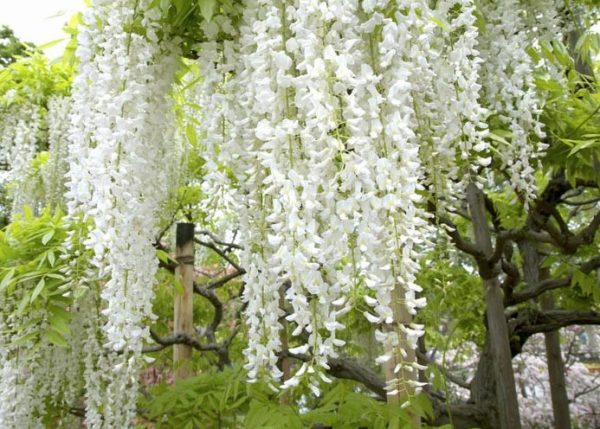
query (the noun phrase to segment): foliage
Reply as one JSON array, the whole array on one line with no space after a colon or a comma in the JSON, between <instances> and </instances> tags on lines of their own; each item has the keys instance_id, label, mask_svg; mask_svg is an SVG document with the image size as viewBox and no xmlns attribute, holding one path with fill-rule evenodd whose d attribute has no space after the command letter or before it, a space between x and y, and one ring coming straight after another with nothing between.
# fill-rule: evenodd
<instances>
[{"instance_id":1,"label":"foliage","mask_svg":"<svg viewBox=\"0 0 600 429\"><path fill-rule=\"evenodd\" d=\"M51 95L66 95L70 93L72 68L63 62L51 63L42 53L33 53L32 55L22 58L6 67L0 70L0 110L4 110L12 105L18 105L28 101L43 106Z\"/></svg>"},{"instance_id":2,"label":"foliage","mask_svg":"<svg viewBox=\"0 0 600 429\"><path fill-rule=\"evenodd\" d=\"M153 388L151 392L153 397L149 402L143 403L141 407L148 409L147 419L158 428L211 428L215 427L230 428L238 427L242 421L244 413L247 412L250 401L245 382L245 375L243 371L229 368L219 372L212 370L202 375L186 380L179 381L172 386L163 384Z\"/></svg>"},{"instance_id":3,"label":"foliage","mask_svg":"<svg viewBox=\"0 0 600 429\"><path fill-rule=\"evenodd\" d=\"M325 392L310 410L306 410L282 403L281 398L290 394L288 393L277 395L263 383L245 384L246 372L233 368L219 372L211 371L187 380L180 381L171 386L164 384L158 385L151 390L152 399L142 402L141 407L147 411L140 427L151 425L157 428L243 428L254 429L265 428L276 429L281 428L300 429L319 424L336 429L348 429L360 427L367 429L395 429L406 427L409 421L408 412L398 407L391 406L359 393L357 388L353 383L337 382ZM419 396L414 399L412 409L424 417L432 417L431 404L425 396ZM298 399L301 404L309 398L303 396Z\"/></svg>"},{"instance_id":4,"label":"foliage","mask_svg":"<svg viewBox=\"0 0 600 429\"><path fill-rule=\"evenodd\" d=\"M21 41L15 36L13 30L5 25L0 28L0 68L4 67L13 62L20 56L24 56L28 51L32 49L32 45Z\"/></svg>"},{"instance_id":5,"label":"foliage","mask_svg":"<svg viewBox=\"0 0 600 429\"><path fill-rule=\"evenodd\" d=\"M32 216L31 211L26 208L24 215L16 217L4 231L0 231L0 291L5 307L14 306L15 315L23 322L12 326L10 331L3 333L13 338L12 344L16 346L32 341L38 344L42 341L49 341L58 346L66 347L69 335L70 311L74 298L81 295L83 284L74 289L71 266L72 259L65 245L67 230L61 211L51 214L47 209L38 217ZM39 315L32 318L20 318L26 314ZM80 257L80 264L85 265L84 257Z\"/></svg>"}]
</instances>

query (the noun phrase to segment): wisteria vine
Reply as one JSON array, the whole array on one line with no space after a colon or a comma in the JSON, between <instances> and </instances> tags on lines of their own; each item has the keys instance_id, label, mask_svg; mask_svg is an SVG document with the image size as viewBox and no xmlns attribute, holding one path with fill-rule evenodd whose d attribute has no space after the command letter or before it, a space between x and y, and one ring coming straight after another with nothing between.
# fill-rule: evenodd
<instances>
[{"instance_id":1,"label":"wisteria vine","mask_svg":"<svg viewBox=\"0 0 600 429\"><path fill-rule=\"evenodd\" d=\"M174 79L178 50L174 44L159 42L160 10L144 0L122 0L117 2L98 0L84 14L84 26L79 34L77 53L81 63L73 87L73 106L71 118L69 157L68 207L71 217L81 213L93 219L94 226L84 244L96 254L93 261L102 280L100 294L103 301L101 314L104 339L98 344L92 329L85 372L96 378L95 384L88 381L86 422L89 427L129 427L135 415L136 396L143 343L148 336L146 322L153 319L152 308L154 276L158 267L153 242L157 230L156 215L166 195L167 170L162 164L170 149L170 105L168 97ZM114 353L102 359L102 347ZM99 346L99 357L89 358Z\"/></svg>"},{"instance_id":2,"label":"wisteria vine","mask_svg":"<svg viewBox=\"0 0 600 429\"><path fill-rule=\"evenodd\" d=\"M481 169L497 162L510 176L513 189L528 201L536 191L533 165L546 148L540 119L541 101L532 77L537 66L525 49L562 26L554 3L548 8L536 1L529 16L520 16L516 1L480 2L487 21L485 32L478 25L474 0L416 0L244 0L200 25L203 40L195 46L200 80L189 92L201 110L195 123L205 173L202 189L207 198L197 204L212 211L207 220L221 226L235 217L242 235L241 265L246 269L244 293L248 345L244 352L250 381L267 378L274 390L305 384L318 396L331 360L345 347L347 313L360 308L382 347L376 362L385 366L388 398L407 399L422 387L416 376L419 366L414 351L425 327L412 320L426 304L416 280L420 253L427 249L433 236L427 201L435 201L435 211L452 210L470 182L480 186L494 178L482 176ZM170 165L180 157L170 96L180 53L177 40L168 40L159 2L148 0L93 0L84 14L77 45L78 69L70 97L54 97L44 107L30 101L1 114L0 146L7 155L1 160L9 165L14 215L35 202L25 188L44 121L47 126L49 159L43 171L47 205L67 207L69 220L92 225L83 238L74 230L68 240L67 251L93 254L90 266L73 276L82 284L94 283L89 296L73 304L72 353L47 347L30 366L31 377L22 378L13 349L0 346L0 392L11 399L0 404L0 427L40 427L44 403L30 399L37 395L63 395L74 401L77 390L85 390L86 424L89 428L131 427L134 420L143 343L147 340L157 266L154 244L159 209L176 181ZM291 374L283 374L277 366L283 352L310 357ZM52 387L71 365L85 380L59 391ZM549 18L537 34L527 34L525 20ZM490 123L510 130L503 137L492 134ZM53 378L43 375L49 365L57 366ZM14 323L0 312L0 327ZM291 349L283 350L289 323Z\"/></svg>"}]
</instances>

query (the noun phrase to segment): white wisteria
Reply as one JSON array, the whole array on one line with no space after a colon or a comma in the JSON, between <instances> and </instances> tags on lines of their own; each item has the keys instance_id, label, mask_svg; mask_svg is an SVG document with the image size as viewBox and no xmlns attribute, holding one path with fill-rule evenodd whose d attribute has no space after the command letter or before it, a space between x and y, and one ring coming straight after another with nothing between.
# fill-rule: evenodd
<instances>
[{"instance_id":1,"label":"white wisteria","mask_svg":"<svg viewBox=\"0 0 600 429\"><path fill-rule=\"evenodd\" d=\"M115 353L106 358L95 356L99 360L108 362L110 370L98 362L89 361L89 355L97 352L92 345L86 345L86 377L97 377L94 381L88 380L88 412L86 416L88 427L129 427L134 417L143 340L148 337L146 323L153 318L152 307L154 275L157 269L154 246L157 211L166 195L168 178L162 165L170 149L170 105L168 97L174 77L178 50L174 44L160 42L158 38L160 10L150 7L150 1L121 0L117 2L98 0L84 14L84 26L79 33L77 53L80 61L79 72L74 82L69 151L70 168L67 197L70 214L74 216L81 212L94 219L94 226L84 244L95 253L93 264L97 266L103 284L101 289L104 342L103 346ZM101 398L91 398L91 394L102 394ZM136 25L142 26L136 31L131 29Z\"/></svg>"},{"instance_id":2,"label":"white wisteria","mask_svg":"<svg viewBox=\"0 0 600 429\"><path fill-rule=\"evenodd\" d=\"M12 199L12 215L21 213L25 205L35 210L37 201L32 197L28 183L31 173L31 165L38 149L38 141L40 137L41 115L40 106L29 101L21 105L14 105L0 116L2 124L2 133L0 137L0 152L4 155L0 160L8 171L4 180L10 184L10 192Z\"/></svg>"},{"instance_id":3,"label":"white wisteria","mask_svg":"<svg viewBox=\"0 0 600 429\"><path fill-rule=\"evenodd\" d=\"M28 102L0 115L0 162L8 165L14 214L39 203L27 190L44 119L48 129L48 163L42 168L47 204L54 208L66 205L72 227L64 251L74 257L64 275L73 291L71 334L67 351L45 343L38 359L32 359L26 375L17 362L18 348L5 347L4 329L18 324L0 311L0 427L41 428L46 395L70 402L84 400L86 428L133 427L144 343L149 337L157 262L155 246L161 204L178 193L185 155L202 157L201 201L197 201L207 227L217 233L239 228L240 265L245 271L243 295L247 342L244 353L249 380L267 379L273 391L303 384L318 397L332 359L340 357L348 340L347 313L360 309L380 345L375 362L385 367L387 399L405 401L421 389L415 350L425 327L414 320L426 303L417 280L420 255L430 249L435 214L456 209L469 184L488 185L495 179L480 172L493 163L510 176L511 187L529 202L535 194L535 163L546 147L540 118L542 102L533 82L537 65L526 51L562 27L558 11L535 2L526 16L516 1L440 0L432 7L428 0L247 0L215 10L216 16L200 25L201 41L193 45L194 59L184 60L189 74L182 80L189 103L176 113L171 96L181 53L178 40L169 40L161 2L150 0L92 0L77 35L77 69L70 97L51 98L45 108ZM279 368L287 353L304 361L289 374ZM547 23L534 34L525 32L527 20ZM57 387L69 370L82 374L78 380ZM479 2L487 20L485 31L476 25ZM489 131L493 127L509 129L501 135ZM549 70L559 79L563 70Z\"/></svg>"},{"instance_id":4,"label":"white wisteria","mask_svg":"<svg viewBox=\"0 0 600 429\"><path fill-rule=\"evenodd\" d=\"M248 304L249 345L246 353L251 380L265 373L281 376L276 365L281 348L281 317L289 306L287 321L292 323L292 353L311 353L312 359L282 385L290 387L305 379L316 394L329 358L338 356L338 349L345 344L338 334L344 330L343 316L354 304L348 297L353 293L363 294L372 310L364 315L379 326L377 337L385 347L379 362L392 362L396 375L406 368L417 369L405 350L413 350L423 327L411 323L411 316L424 304L415 281L418 248L425 244L426 217L421 208L419 193L425 172L419 157L420 138L432 138L426 127L436 120L435 126L446 133L431 143L443 140L448 152L441 155L450 167L441 171L451 178L460 176L455 158L469 159L488 148L485 144L485 110L477 103L479 59L472 40L476 35L472 4L466 1L459 17L453 21L458 40L454 51L431 56L427 49L435 44L434 37L448 37L432 22L433 13L424 2L342 2L334 0L317 4L310 1L283 2L249 1L245 5L237 42L217 42L216 35L228 31L215 24L211 31L214 39L202 45L197 63L204 78L197 99L206 101L200 131L206 135L206 147L212 150L219 143L219 160L232 168L240 184L240 223L245 250L241 261L248 271L244 298ZM414 111L419 101L425 113L431 100L422 95L419 77L426 72L433 83L437 71L446 68L446 87L426 88L431 94L449 101L431 115ZM390 380L390 395L398 395L399 385ZM456 122L454 132L446 128Z\"/></svg>"},{"instance_id":5,"label":"white wisteria","mask_svg":"<svg viewBox=\"0 0 600 429\"><path fill-rule=\"evenodd\" d=\"M48 159L43 168L43 175L45 191L45 197L46 203L52 207L59 207L63 205L63 198L65 190L66 175L68 171L68 136L70 121L69 121L71 102L70 97L52 97L48 102L46 120L48 131Z\"/></svg>"},{"instance_id":6,"label":"white wisteria","mask_svg":"<svg viewBox=\"0 0 600 429\"><path fill-rule=\"evenodd\" d=\"M508 125L510 132L506 142L497 146L502 162L511 178L511 182L515 190L523 194L525 199L529 199L536 194L536 188L533 163L542 155L547 145L541 141L545 136L539 117L541 113L541 103L534 84L534 63L526 51L532 41L524 31L517 0L510 0L486 5L484 11L487 18L487 30L483 39L482 56L484 60L483 87L487 104L502 123Z\"/></svg>"}]
</instances>

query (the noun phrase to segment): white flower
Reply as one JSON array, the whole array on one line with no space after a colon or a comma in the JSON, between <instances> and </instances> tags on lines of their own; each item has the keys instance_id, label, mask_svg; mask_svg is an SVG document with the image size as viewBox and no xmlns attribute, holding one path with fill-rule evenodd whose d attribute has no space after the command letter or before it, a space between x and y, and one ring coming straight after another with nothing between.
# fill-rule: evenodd
<instances>
[{"instance_id":1,"label":"white flower","mask_svg":"<svg viewBox=\"0 0 600 429\"><path fill-rule=\"evenodd\" d=\"M153 243L157 229L156 214L168 191L160 185L170 183L162 163L170 150L172 120L168 98L177 64L175 46L159 42L156 33L156 16L148 1L121 0L117 2L96 0L84 16L84 25L79 33L79 72L74 81L69 153L69 179L68 206L71 217L81 212L94 219L94 227L85 243L96 254L93 263L106 280L101 293L106 321L103 327L107 347L122 352L108 360L114 371L102 394L112 394L111 400L88 397L86 416L88 427L128 427L131 423L136 410L137 372L141 364L141 349L148 332L141 327L152 314L152 287L157 267ZM127 24L138 18L145 29L145 37L135 33L126 33ZM86 377L98 377L93 371L106 371L90 362ZM103 424L98 415L98 409L103 401Z\"/></svg>"}]
</instances>

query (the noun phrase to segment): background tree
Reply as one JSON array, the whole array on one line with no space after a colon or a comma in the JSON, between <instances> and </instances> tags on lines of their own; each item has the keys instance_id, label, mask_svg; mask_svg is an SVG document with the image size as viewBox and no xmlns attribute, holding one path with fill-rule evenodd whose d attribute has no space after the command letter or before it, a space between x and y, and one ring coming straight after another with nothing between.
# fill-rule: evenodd
<instances>
[{"instance_id":1,"label":"background tree","mask_svg":"<svg viewBox=\"0 0 600 429\"><path fill-rule=\"evenodd\" d=\"M29 43L20 41L14 34L13 30L9 26L4 25L0 27L0 66L5 66L15 61L17 56L22 56L26 54L28 50L32 50L33 45Z\"/></svg>"}]
</instances>

